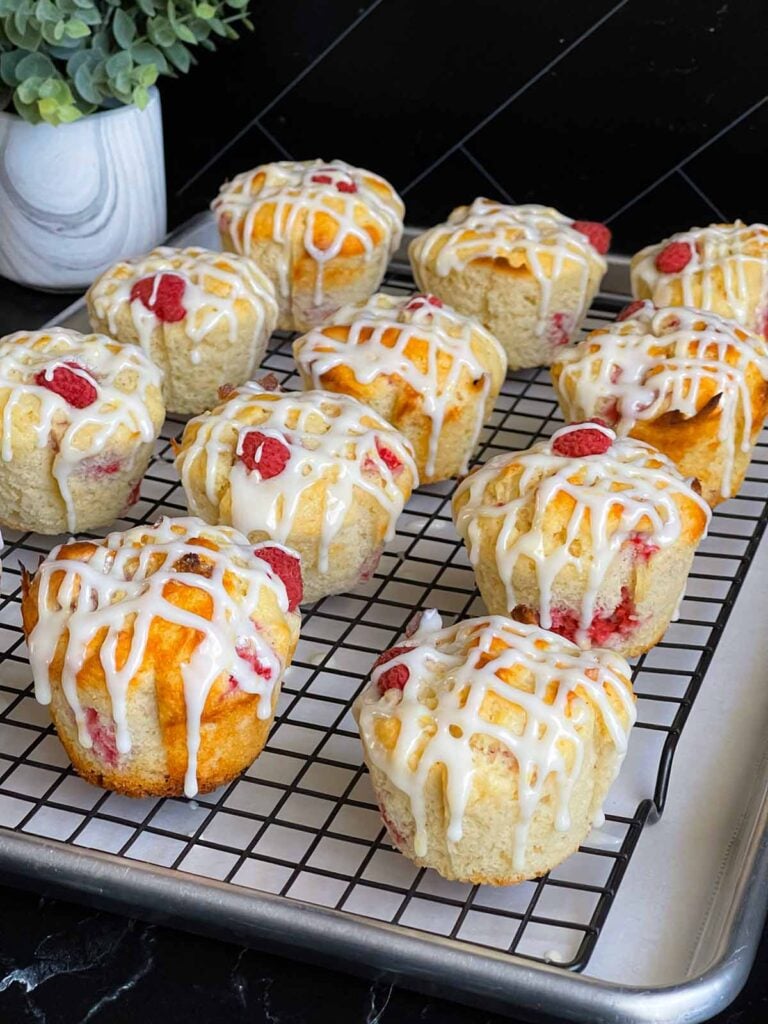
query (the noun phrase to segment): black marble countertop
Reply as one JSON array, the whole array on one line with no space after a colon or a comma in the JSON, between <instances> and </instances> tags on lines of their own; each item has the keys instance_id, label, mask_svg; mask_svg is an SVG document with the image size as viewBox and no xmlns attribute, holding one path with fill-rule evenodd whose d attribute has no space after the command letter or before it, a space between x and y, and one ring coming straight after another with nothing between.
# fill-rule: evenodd
<instances>
[{"instance_id":1,"label":"black marble countertop","mask_svg":"<svg viewBox=\"0 0 768 1024\"><path fill-rule=\"evenodd\" d=\"M413 993L381 981L372 982L344 973L346 965L339 961L337 972L229 944L0 886L0 1024L173 1024L184 1021L285 1024L312 1024L333 1020L339 1024L487 1024L508 1018ZM75 296L32 292L0 279L0 336L18 329L35 327L52 318ZM750 980L730 1008L713 1019L718 1024L763 1024L768 1018L768 933L766 929Z\"/></svg>"}]
</instances>

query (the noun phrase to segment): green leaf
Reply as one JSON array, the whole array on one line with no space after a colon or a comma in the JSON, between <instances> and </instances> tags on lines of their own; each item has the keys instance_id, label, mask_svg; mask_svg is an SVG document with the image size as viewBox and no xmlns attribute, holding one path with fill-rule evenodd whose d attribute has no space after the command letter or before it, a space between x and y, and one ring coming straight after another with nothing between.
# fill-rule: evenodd
<instances>
[{"instance_id":1,"label":"green leaf","mask_svg":"<svg viewBox=\"0 0 768 1024\"><path fill-rule=\"evenodd\" d=\"M27 104L31 103L37 99L39 88L44 79L38 77L34 78L29 78L21 83L15 92L21 102Z\"/></svg>"},{"instance_id":2,"label":"green leaf","mask_svg":"<svg viewBox=\"0 0 768 1024\"><path fill-rule=\"evenodd\" d=\"M183 44L179 42L175 42L172 46L166 48L166 54L169 59L176 68L183 73L187 72L192 62L191 54Z\"/></svg>"},{"instance_id":3,"label":"green leaf","mask_svg":"<svg viewBox=\"0 0 768 1024\"><path fill-rule=\"evenodd\" d=\"M71 39L76 39L83 38L91 34L91 29L81 18L72 18L66 23L65 28L66 35Z\"/></svg>"},{"instance_id":4,"label":"green leaf","mask_svg":"<svg viewBox=\"0 0 768 1024\"><path fill-rule=\"evenodd\" d=\"M167 74L170 69L167 61L162 51L148 42L141 42L131 47L130 53L135 63L142 64L154 64L160 74Z\"/></svg>"},{"instance_id":5,"label":"green leaf","mask_svg":"<svg viewBox=\"0 0 768 1024\"><path fill-rule=\"evenodd\" d=\"M83 112L78 107L73 104L67 104L58 108L58 118L60 123L70 123L79 119L83 116Z\"/></svg>"},{"instance_id":6,"label":"green leaf","mask_svg":"<svg viewBox=\"0 0 768 1024\"><path fill-rule=\"evenodd\" d=\"M149 20L148 25L148 32L151 42L164 49L173 46L176 41L176 34L171 26L170 22L162 16L158 16Z\"/></svg>"},{"instance_id":7,"label":"green leaf","mask_svg":"<svg viewBox=\"0 0 768 1024\"><path fill-rule=\"evenodd\" d=\"M20 79L17 73L18 64L28 55L22 50L12 50L0 54L0 78L6 83L11 86L15 86L19 83Z\"/></svg>"},{"instance_id":8,"label":"green leaf","mask_svg":"<svg viewBox=\"0 0 768 1024\"><path fill-rule=\"evenodd\" d=\"M45 55L41 53L33 52L28 54L20 60L16 66L16 74L20 80L36 77L43 78L47 78L55 73L55 68L51 60Z\"/></svg>"},{"instance_id":9,"label":"green leaf","mask_svg":"<svg viewBox=\"0 0 768 1024\"><path fill-rule=\"evenodd\" d=\"M119 46L124 49L129 49L136 36L136 27L134 21L122 8L118 8L115 12L112 28L115 38Z\"/></svg>"},{"instance_id":10,"label":"green leaf","mask_svg":"<svg viewBox=\"0 0 768 1024\"><path fill-rule=\"evenodd\" d=\"M142 86L139 86L134 89L132 96L132 101L139 109L143 110L149 102L149 93L146 87Z\"/></svg>"},{"instance_id":11,"label":"green leaf","mask_svg":"<svg viewBox=\"0 0 768 1024\"><path fill-rule=\"evenodd\" d=\"M147 88L153 85L157 81L158 75L158 68L153 64L147 64L137 68L134 72L134 81L140 86Z\"/></svg>"},{"instance_id":12,"label":"green leaf","mask_svg":"<svg viewBox=\"0 0 768 1024\"><path fill-rule=\"evenodd\" d=\"M191 30L188 26L180 22L177 22L175 27L177 36L182 42L194 45L197 41L195 34Z\"/></svg>"},{"instance_id":13,"label":"green leaf","mask_svg":"<svg viewBox=\"0 0 768 1024\"><path fill-rule=\"evenodd\" d=\"M195 8L194 8L196 16L205 20L212 18L216 15L217 11L216 7L209 3L205 2L195 4Z\"/></svg>"},{"instance_id":14,"label":"green leaf","mask_svg":"<svg viewBox=\"0 0 768 1024\"><path fill-rule=\"evenodd\" d=\"M156 13L157 5L153 0L137 0L138 5L145 14L151 17Z\"/></svg>"},{"instance_id":15,"label":"green leaf","mask_svg":"<svg viewBox=\"0 0 768 1024\"><path fill-rule=\"evenodd\" d=\"M37 19L41 21L56 21L60 20L60 13L56 5L50 0L37 0L35 5L34 14Z\"/></svg>"},{"instance_id":16,"label":"green leaf","mask_svg":"<svg viewBox=\"0 0 768 1024\"><path fill-rule=\"evenodd\" d=\"M97 104L101 103L103 96L101 91L95 83L92 72L87 65L80 66L74 76L74 84L77 91L85 100L91 103Z\"/></svg>"},{"instance_id":17,"label":"green leaf","mask_svg":"<svg viewBox=\"0 0 768 1024\"><path fill-rule=\"evenodd\" d=\"M38 107L36 102L24 102L18 95L18 89L14 94L14 106L18 114L26 121L33 124L40 123L42 119L39 112Z\"/></svg>"},{"instance_id":18,"label":"green leaf","mask_svg":"<svg viewBox=\"0 0 768 1024\"><path fill-rule=\"evenodd\" d=\"M26 50L36 50L39 46L42 40L42 34L39 28L35 25L28 25L23 32L19 31L12 20L8 20L5 24L6 34L9 40L13 45Z\"/></svg>"},{"instance_id":19,"label":"green leaf","mask_svg":"<svg viewBox=\"0 0 768 1024\"><path fill-rule=\"evenodd\" d=\"M133 66L133 62L130 53L126 51L121 51L112 55L107 61L105 67L107 74L114 79L122 73L129 72Z\"/></svg>"}]
</instances>

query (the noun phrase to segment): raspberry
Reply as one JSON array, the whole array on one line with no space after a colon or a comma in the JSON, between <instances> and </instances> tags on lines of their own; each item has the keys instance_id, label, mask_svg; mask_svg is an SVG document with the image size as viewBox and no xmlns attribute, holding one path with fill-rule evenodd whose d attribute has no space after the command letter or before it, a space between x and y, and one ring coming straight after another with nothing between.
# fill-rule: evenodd
<instances>
[{"instance_id":1,"label":"raspberry","mask_svg":"<svg viewBox=\"0 0 768 1024\"><path fill-rule=\"evenodd\" d=\"M408 667L403 664L398 664L384 671L378 678L378 686L381 694L390 689L403 689L407 683L410 675ZM413 649L410 645L400 645L392 648L382 653L373 664L374 669L408 651Z\"/></svg>"},{"instance_id":2,"label":"raspberry","mask_svg":"<svg viewBox=\"0 0 768 1024\"><path fill-rule=\"evenodd\" d=\"M34 378L35 384L57 394L68 402L73 408L82 409L88 407L97 400L98 392L88 371L75 362L69 362L56 367L48 377L46 371L40 371Z\"/></svg>"},{"instance_id":3,"label":"raspberry","mask_svg":"<svg viewBox=\"0 0 768 1024\"><path fill-rule=\"evenodd\" d=\"M647 535L639 534L634 534L628 539L632 547L637 560L643 562L648 562L652 555L659 551L659 546L648 539Z\"/></svg>"},{"instance_id":4,"label":"raspberry","mask_svg":"<svg viewBox=\"0 0 768 1024\"><path fill-rule=\"evenodd\" d=\"M569 343L570 339L570 328L572 324L572 318L567 314L562 312L558 312L552 315L549 334L551 342L556 345L564 345Z\"/></svg>"},{"instance_id":5,"label":"raspberry","mask_svg":"<svg viewBox=\"0 0 768 1024\"><path fill-rule=\"evenodd\" d=\"M130 294L131 302L138 300L161 321L171 323L180 321L185 317L187 312L181 301L186 287L184 278L176 274L162 272L162 273L143 278L136 282L131 289Z\"/></svg>"},{"instance_id":6,"label":"raspberry","mask_svg":"<svg viewBox=\"0 0 768 1024\"><path fill-rule=\"evenodd\" d=\"M332 180L331 176L326 174L316 174L311 177L310 181L320 184L331 184Z\"/></svg>"},{"instance_id":7,"label":"raspberry","mask_svg":"<svg viewBox=\"0 0 768 1024\"><path fill-rule=\"evenodd\" d=\"M270 666L265 664L260 660L256 651L244 643L236 647L236 654L251 667L255 674L269 680L272 674ZM231 682L233 677L229 677Z\"/></svg>"},{"instance_id":8,"label":"raspberry","mask_svg":"<svg viewBox=\"0 0 768 1024\"><path fill-rule=\"evenodd\" d=\"M141 486L141 480L139 480L132 489L127 500L127 507L129 508L138 502L140 498Z\"/></svg>"},{"instance_id":9,"label":"raspberry","mask_svg":"<svg viewBox=\"0 0 768 1024\"><path fill-rule=\"evenodd\" d=\"M356 193L358 190L357 185L353 182L340 181L336 183L336 188L339 192L351 194Z\"/></svg>"},{"instance_id":10,"label":"raspberry","mask_svg":"<svg viewBox=\"0 0 768 1024\"><path fill-rule=\"evenodd\" d=\"M239 457L249 472L258 471L262 480L270 479L282 473L292 454L286 444L277 438L265 435L259 431L254 430L249 432L243 437Z\"/></svg>"},{"instance_id":11,"label":"raspberry","mask_svg":"<svg viewBox=\"0 0 768 1024\"><path fill-rule=\"evenodd\" d=\"M589 221L577 220L572 223L572 228L578 232L584 235L593 246L600 254L604 254L608 252L611 242L612 234L609 228L602 223Z\"/></svg>"},{"instance_id":12,"label":"raspberry","mask_svg":"<svg viewBox=\"0 0 768 1024\"><path fill-rule=\"evenodd\" d=\"M403 307L407 310L413 310L422 308L426 303L437 308L441 308L445 305L442 300L435 296L430 294L412 296L414 297Z\"/></svg>"},{"instance_id":13,"label":"raspberry","mask_svg":"<svg viewBox=\"0 0 768 1024\"><path fill-rule=\"evenodd\" d=\"M402 467L402 462L393 451L384 445L377 438L376 443L377 451L380 457L391 471L395 472Z\"/></svg>"},{"instance_id":14,"label":"raspberry","mask_svg":"<svg viewBox=\"0 0 768 1024\"><path fill-rule=\"evenodd\" d=\"M645 300L636 300L623 308L616 317L616 321L620 322L631 318L638 312L644 308L645 304Z\"/></svg>"},{"instance_id":15,"label":"raspberry","mask_svg":"<svg viewBox=\"0 0 768 1024\"><path fill-rule=\"evenodd\" d=\"M602 430L586 425L582 429L574 430L560 431L554 435L552 442L552 452L565 457L574 458L603 454L611 447L612 438Z\"/></svg>"},{"instance_id":16,"label":"raspberry","mask_svg":"<svg viewBox=\"0 0 768 1024\"><path fill-rule=\"evenodd\" d=\"M254 548L254 554L260 559L268 563L274 572L284 584L289 603L288 608L289 612L295 611L303 599L303 585L300 561L297 556L279 547L267 545Z\"/></svg>"},{"instance_id":17,"label":"raspberry","mask_svg":"<svg viewBox=\"0 0 768 1024\"><path fill-rule=\"evenodd\" d=\"M667 274L680 272L686 267L692 258L693 252L689 242L671 242L658 254L655 260L656 269L660 272Z\"/></svg>"},{"instance_id":18,"label":"raspberry","mask_svg":"<svg viewBox=\"0 0 768 1024\"><path fill-rule=\"evenodd\" d=\"M117 765L119 754L116 743L115 725L102 716L92 707L87 707L85 711L85 725L92 742L92 750L94 754L109 765L113 766Z\"/></svg>"}]
</instances>

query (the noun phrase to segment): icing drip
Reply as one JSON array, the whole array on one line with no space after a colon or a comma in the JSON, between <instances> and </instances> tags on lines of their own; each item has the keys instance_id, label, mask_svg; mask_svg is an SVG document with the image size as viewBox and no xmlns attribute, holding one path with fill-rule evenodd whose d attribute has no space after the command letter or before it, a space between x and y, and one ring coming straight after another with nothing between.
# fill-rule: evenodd
<instances>
[{"instance_id":1,"label":"icing drip","mask_svg":"<svg viewBox=\"0 0 768 1024\"><path fill-rule=\"evenodd\" d=\"M572 424L524 452L498 455L461 482L454 496L456 527L466 543L471 563L478 565L484 522L498 518L502 523L495 546L496 565L507 594L507 606L511 611L518 603L512 578L519 559L530 560L535 569L539 595L539 621L543 628L552 628L553 588L559 574L569 566L587 576L575 638L578 644L589 644L588 629L595 615L599 591L620 548L640 530L645 541L662 549L678 541L682 526L678 499L695 502L710 520L711 509L682 476L668 458L642 442L615 438L613 431L593 423L588 426L609 436L613 442L609 451L599 455L571 458L558 455L552 450L557 438L584 428L584 424ZM554 535L547 519L554 514L550 506L565 494L575 503L562 537ZM514 480L512 496L505 502L489 494L489 486L514 467L519 467L519 473L509 472L510 483ZM585 551L577 541L586 529L590 543ZM459 497L467 495L466 503L459 507Z\"/></svg>"},{"instance_id":2,"label":"icing drip","mask_svg":"<svg viewBox=\"0 0 768 1024\"><path fill-rule=\"evenodd\" d=\"M432 421L425 470L432 477L446 410L464 373L484 384L477 402L477 412L471 446L461 472L465 473L484 421L485 405L492 383L492 375L474 352L473 340L477 339L493 348L502 367L506 365L506 355L496 339L476 321L443 306L437 307L419 296L400 299L381 293L372 297L366 305L343 308L333 319L333 325L349 324L349 331L345 339L333 338L319 327L298 339L294 346L294 354L298 364L309 374L315 387L323 387L323 377L338 366L348 367L360 384L369 385L381 376L395 376L406 382L421 398L421 410ZM426 357L416 359L413 354L419 342L426 343ZM394 331L397 335L394 345L388 344ZM441 362L448 361L448 368L441 367Z\"/></svg>"},{"instance_id":3,"label":"icing drip","mask_svg":"<svg viewBox=\"0 0 768 1024\"><path fill-rule=\"evenodd\" d=\"M641 282L660 306L670 301L670 286L679 282L682 293L682 305L707 310L720 308L723 297L729 309L728 315L762 335L764 331L763 319L768 305L768 226L761 224L746 225L739 220L732 224L716 224L675 234L669 239L641 250L632 261L633 292ZM670 273L662 273L656 266L657 257L671 242L689 245L691 257L683 269ZM761 286L757 295L750 291L749 270L758 269Z\"/></svg>"},{"instance_id":4,"label":"icing drip","mask_svg":"<svg viewBox=\"0 0 768 1024\"><path fill-rule=\"evenodd\" d=\"M198 426L193 441L183 444L176 462L192 513L200 514L192 478L202 467L206 500L219 509L224 487L230 487L232 524L247 536L261 531L280 543L287 543L308 490L320 482L325 482L317 564L320 572L328 571L330 547L343 524L358 489L373 497L389 518L385 541L391 540L406 497L395 481L403 465L407 466L415 484L418 478L410 443L363 404L347 396L315 391L300 393L266 392L252 382L236 390L218 409L191 420L187 428ZM280 474L265 479L257 470L250 472L241 457L244 439L256 427L266 438L273 438L289 450L289 456ZM399 465L391 468L386 458L391 452ZM222 481L221 465L229 467Z\"/></svg>"},{"instance_id":5,"label":"icing drip","mask_svg":"<svg viewBox=\"0 0 768 1024\"><path fill-rule=\"evenodd\" d=\"M60 685L77 722L79 743L87 749L94 743L76 685L90 644L104 631L99 653L115 725L115 746L119 755L132 751L127 714L128 689L146 657L150 628L160 620L195 631L200 638L189 661L181 665L186 711L188 761L184 789L189 798L197 794L197 760L202 712L213 683L226 672L245 693L259 694L258 717L267 720L272 712L272 697L284 666L250 618L263 586L272 589L283 612L289 611L285 587L267 562L257 557L244 537L228 528L211 528L198 519L183 517L108 535L81 558L59 558L65 545L55 548L39 568L38 620L28 639L29 657L34 674L36 699L45 705L51 701L50 667L62 636L67 638ZM213 608L210 620L167 599L166 586L171 582L203 591L211 597ZM211 575L185 570L184 558L203 560ZM224 584L225 573L236 578L242 591L235 598ZM127 654L117 646L130 630L130 644ZM247 643L248 660L236 654L236 646ZM213 542L218 549L193 543L199 537Z\"/></svg>"},{"instance_id":6,"label":"icing drip","mask_svg":"<svg viewBox=\"0 0 768 1024\"><path fill-rule=\"evenodd\" d=\"M656 311L649 302L628 319L592 333L558 360L561 371L557 389L566 419L602 416L615 420L618 434L629 434L638 421L651 421L670 411L677 411L687 418L695 416L711 397L720 395L718 436L725 453L720 495L730 497L736 451L750 452L753 428L752 402L746 374L752 368L768 381L768 349L758 337L747 337L735 323L698 311L675 306ZM740 433L736 427L739 413L743 422Z\"/></svg>"},{"instance_id":7,"label":"icing drip","mask_svg":"<svg viewBox=\"0 0 768 1024\"><path fill-rule=\"evenodd\" d=\"M156 313L137 297L131 300L131 291L136 282L144 278L154 277L149 306L153 305L165 274L183 279L184 332L193 344L189 358L194 365L201 361L200 347L211 332L224 324L230 344L236 340L239 328L238 305L246 302L255 313L254 340L270 334L277 320L277 305L272 284L251 259L235 254L222 254L195 247L180 249L160 246L143 258L118 263L99 278L89 291L89 301L96 316L107 323L109 331L115 336L118 331L118 317L127 306L141 346L149 356L153 334L161 322ZM254 360L248 374L253 372L258 351L254 344Z\"/></svg>"},{"instance_id":8,"label":"icing drip","mask_svg":"<svg viewBox=\"0 0 768 1024\"><path fill-rule=\"evenodd\" d=\"M274 206L271 240L283 247L276 267L281 296L287 297L290 291L293 239L299 237L304 250L317 264L314 299L315 305L322 304L324 293L324 266L340 254L345 241L349 238L357 239L367 260L373 256L376 246L368 230L358 219L376 226L387 243L389 253L395 252L402 235L403 205L396 193L384 179L366 170L355 168L340 160L324 161L318 159L304 162L282 161L260 166L237 176L222 186L219 195L211 205L217 215L220 229L226 234L237 252L250 253L253 234L265 206ZM321 230L321 220L330 221L336 226L333 238L328 242L326 231ZM261 175L264 179L255 191L256 181Z\"/></svg>"},{"instance_id":9,"label":"icing drip","mask_svg":"<svg viewBox=\"0 0 768 1024\"><path fill-rule=\"evenodd\" d=\"M135 346L121 344L101 335L82 335L75 331L57 327L32 333L17 332L0 339L0 400L4 400L2 411L2 442L0 456L7 462L13 459L14 414L32 395L39 404L31 422L37 448L54 445L52 472L66 508L68 529L73 532L77 529L76 514L70 487L71 476L84 461L107 450L121 431L136 432L144 443L152 442L159 433L147 408L148 390L153 387L160 391L162 374ZM35 382L35 378L52 381L56 368L63 365L96 385L97 398L82 409L71 404L61 395ZM120 374L135 374L134 390L127 390L132 382L117 385Z\"/></svg>"},{"instance_id":10,"label":"icing drip","mask_svg":"<svg viewBox=\"0 0 768 1024\"><path fill-rule=\"evenodd\" d=\"M580 322L586 312L591 271L597 266L603 275L607 268L606 262L582 234L571 227L574 221L551 208L535 204L508 206L479 197L470 206L455 209L446 223L438 225L419 237L418 259L414 265L415 276L419 281L419 266L428 261L435 249L434 269L442 278L454 271L464 270L472 261L484 259L508 259L515 254L520 256L518 261L509 260L514 265L526 264L537 281L540 293L536 334L541 337L550 329L551 305L553 285L568 264L578 266L580 273L578 289L580 305L574 316L574 322Z\"/></svg>"},{"instance_id":11,"label":"icing drip","mask_svg":"<svg viewBox=\"0 0 768 1024\"><path fill-rule=\"evenodd\" d=\"M461 841L463 822L481 752L472 745L476 736L496 742L513 755L518 769L518 818L514 830L513 864L516 870L523 870L529 827L550 778L554 777L556 788L555 828L560 832L570 829L570 796L583 767L584 741L579 731L585 702L592 705L616 751L615 775L622 763L635 713L628 665L622 657L604 650L583 652L569 642L537 627L494 616L469 620L433 632L419 631L417 645L400 653L373 670L371 685L363 692L358 705L359 729L372 762L409 798L416 829L414 847L417 858L427 855L427 811L425 797L427 780L434 765L444 765L448 847ZM483 705L490 695L508 703L516 724L494 724ZM407 667L408 680L402 689L379 690L378 679L397 664ZM391 751L377 738L376 723L393 719L400 723L396 743Z\"/></svg>"}]
</instances>

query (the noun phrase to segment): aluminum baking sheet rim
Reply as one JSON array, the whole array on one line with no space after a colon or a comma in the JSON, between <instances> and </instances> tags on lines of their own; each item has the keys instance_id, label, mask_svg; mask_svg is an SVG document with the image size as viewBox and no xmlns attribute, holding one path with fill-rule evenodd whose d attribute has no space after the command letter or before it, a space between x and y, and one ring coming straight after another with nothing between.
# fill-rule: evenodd
<instances>
[{"instance_id":1,"label":"aluminum baking sheet rim","mask_svg":"<svg viewBox=\"0 0 768 1024\"><path fill-rule=\"evenodd\" d=\"M26 888L42 889L54 895L77 898L85 902L233 940L276 948L339 968L346 967L429 992L435 992L505 1012L556 1014L567 1020L588 1020L593 1024L699 1022L710 1018L732 1000L746 980L762 932L768 895L768 778L762 779L757 797L747 802L754 823L710 959L695 975L677 983L654 986L627 986L489 949L391 924L159 866L133 861L128 866L122 858L96 850L74 850L66 843L0 828L0 875ZM628 258L611 257L603 295L615 299L628 293ZM182 239L211 216L201 212L170 235L168 243ZM49 321L51 326L83 310L82 296ZM405 244L418 231L407 228L403 245L392 265L405 264Z\"/></svg>"},{"instance_id":2,"label":"aluminum baking sheet rim","mask_svg":"<svg viewBox=\"0 0 768 1024\"><path fill-rule=\"evenodd\" d=\"M303 954L305 959L358 973L374 974L383 980L433 994L450 995L468 1003L505 1012L557 1015L563 1019L603 1024L671 1024L684 1020L690 1024L706 1020L728 1005L746 981L763 928L768 878L768 785L764 782L760 805L729 911L724 919L716 955L698 974L678 984L658 986L623 986L492 950L480 951L472 945L365 918L145 863L126 865L121 858L97 851L76 851L63 843L0 829L0 875L26 888L41 889L55 896L72 897L103 909L131 913L159 923L178 925L232 942L238 940L273 951Z\"/></svg>"}]
</instances>

